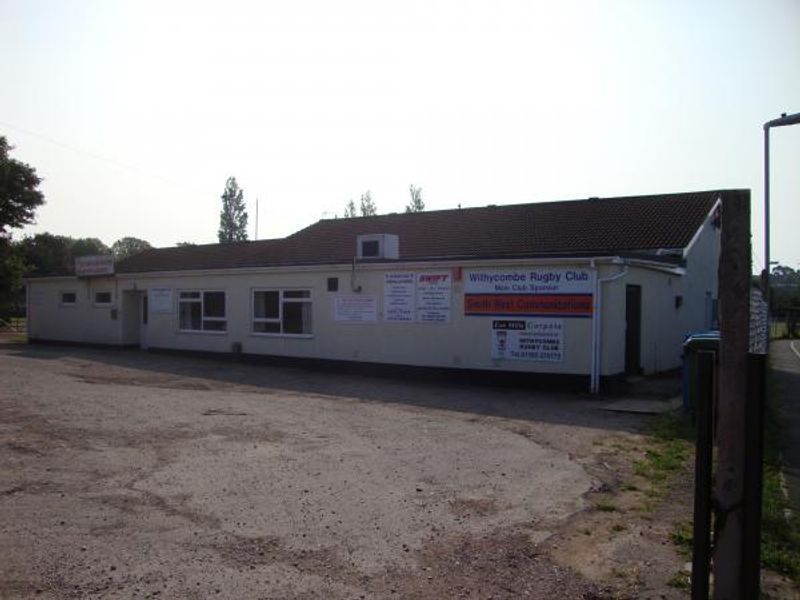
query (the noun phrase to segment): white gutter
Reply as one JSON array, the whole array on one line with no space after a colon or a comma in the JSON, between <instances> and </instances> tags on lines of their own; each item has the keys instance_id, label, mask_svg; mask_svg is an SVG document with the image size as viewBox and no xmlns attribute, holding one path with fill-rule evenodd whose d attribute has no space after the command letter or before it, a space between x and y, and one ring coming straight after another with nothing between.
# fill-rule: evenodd
<instances>
[{"instance_id":1,"label":"white gutter","mask_svg":"<svg viewBox=\"0 0 800 600\"><path fill-rule=\"evenodd\" d=\"M599 275L599 271L594 260L590 262L591 267L595 273L595 284L592 323L592 361L590 383L590 391L593 395L599 393L601 367L602 365L602 284L612 282L627 275L628 271L628 262L618 258L615 262L623 264L623 269L621 272L609 277L600 279Z\"/></svg>"}]
</instances>

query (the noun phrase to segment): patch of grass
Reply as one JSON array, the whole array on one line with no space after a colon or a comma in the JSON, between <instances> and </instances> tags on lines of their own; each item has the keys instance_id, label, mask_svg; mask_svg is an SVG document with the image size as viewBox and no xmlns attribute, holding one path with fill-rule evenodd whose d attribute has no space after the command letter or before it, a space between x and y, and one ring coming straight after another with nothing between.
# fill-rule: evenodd
<instances>
[{"instance_id":1,"label":"patch of grass","mask_svg":"<svg viewBox=\"0 0 800 600\"><path fill-rule=\"evenodd\" d=\"M626 530L627 528L625 525L621 524L614 524L611 528L612 531L618 533Z\"/></svg>"},{"instance_id":2,"label":"patch of grass","mask_svg":"<svg viewBox=\"0 0 800 600\"><path fill-rule=\"evenodd\" d=\"M782 433L780 417L779 392L773 380L769 379L767 390L767 400L765 410L765 433L762 511L762 541L761 554L763 566L785 575L796 583L800 583L800 517L789 510L789 501L785 494L782 481L780 456Z\"/></svg>"},{"instance_id":3,"label":"patch of grass","mask_svg":"<svg viewBox=\"0 0 800 600\"><path fill-rule=\"evenodd\" d=\"M652 441L651 446L645 450L645 458L634 461L634 472L651 483L652 487L644 492L651 497L658 497L662 495L669 480L678 472L684 469L693 452L694 429L689 418L680 411L673 411L659 415L654 418L649 425L649 431Z\"/></svg>"},{"instance_id":4,"label":"patch of grass","mask_svg":"<svg viewBox=\"0 0 800 600\"><path fill-rule=\"evenodd\" d=\"M667 585L674 588L685 591L689 591L691 588L691 583L689 574L681 571L676 573L667 581Z\"/></svg>"},{"instance_id":5,"label":"patch of grass","mask_svg":"<svg viewBox=\"0 0 800 600\"><path fill-rule=\"evenodd\" d=\"M595 505L595 509L602 512L614 512L618 510L616 506L612 503L608 501L598 501Z\"/></svg>"},{"instance_id":6,"label":"patch of grass","mask_svg":"<svg viewBox=\"0 0 800 600\"><path fill-rule=\"evenodd\" d=\"M691 558L693 549L693 527L691 521L684 521L675 524L673 531L670 534L671 541L677 546L679 554L686 559Z\"/></svg>"}]
</instances>

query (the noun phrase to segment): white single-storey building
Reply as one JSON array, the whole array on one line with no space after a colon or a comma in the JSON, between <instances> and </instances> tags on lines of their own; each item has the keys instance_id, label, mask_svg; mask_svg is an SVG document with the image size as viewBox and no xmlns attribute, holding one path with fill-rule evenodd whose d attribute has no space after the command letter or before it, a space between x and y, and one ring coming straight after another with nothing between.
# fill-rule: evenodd
<instances>
[{"instance_id":1,"label":"white single-storey building","mask_svg":"<svg viewBox=\"0 0 800 600\"><path fill-rule=\"evenodd\" d=\"M75 273L28 278L27 283L28 336L31 341L55 341L288 358L491 372L570 376L597 392L602 378L663 371L680 366L684 335L715 326L720 235L719 210L727 191L703 192L527 204L323 220L282 239L149 250L115 264L106 256L78 260Z\"/></svg>"}]
</instances>

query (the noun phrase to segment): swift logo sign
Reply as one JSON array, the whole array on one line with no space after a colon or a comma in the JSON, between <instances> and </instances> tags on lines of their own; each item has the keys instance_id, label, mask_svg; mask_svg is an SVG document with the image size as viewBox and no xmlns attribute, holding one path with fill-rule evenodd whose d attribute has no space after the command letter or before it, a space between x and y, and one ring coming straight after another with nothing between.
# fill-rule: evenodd
<instances>
[{"instance_id":1,"label":"swift logo sign","mask_svg":"<svg viewBox=\"0 0 800 600\"><path fill-rule=\"evenodd\" d=\"M535 268L529 269L478 271L467 271L464 278L464 298L465 316L501 316L506 315L523 316L592 317L594 277L592 270L581 268Z\"/></svg>"}]
</instances>

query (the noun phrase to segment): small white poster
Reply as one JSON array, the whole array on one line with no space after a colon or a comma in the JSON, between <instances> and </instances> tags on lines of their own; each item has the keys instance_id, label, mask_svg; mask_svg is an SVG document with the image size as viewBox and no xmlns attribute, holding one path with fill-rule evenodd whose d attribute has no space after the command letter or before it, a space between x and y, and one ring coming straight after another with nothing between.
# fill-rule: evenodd
<instances>
[{"instance_id":1,"label":"small white poster","mask_svg":"<svg viewBox=\"0 0 800 600\"><path fill-rule=\"evenodd\" d=\"M171 288L152 288L147 291L148 297L149 312L154 313L169 314L173 312L173 292Z\"/></svg>"},{"instance_id":2,"label":"small white poster","mask_svg":"<svg viewBox=\"0 0 800 600\"><path fill-rule=\"evenodd\" d=\"M537 319L513 320L492 320L492 358L544 362L563 362L563 319L554 319L541 318Z\"/></svg>"},{"instance_id":3,"label":"small white poster","mask_svg":"<svg viewBox=\"0 0 800 600\"><path fill-rule=\"evenodd\" d=\"M377 297L373 295L341 295L335 297L334 306L334 319L338 322L360 323L377 322Z\"/></svg>"},{"instance_id":4,"label":"small white poster","mask_svg":"<svg viewBox=\"0 0 800 600\"><path fill-rule=\"evenodd\" d=\"M415 291L415 274L407 272L391 272L385 273L384 288L383 319L388 322L413 322L415 317L414 307Z\"/></svg>"},{"instance_id":5,"label":"small white poster","mask_svg":"<svg viewBox=\"0 0 800 600\"><path fill-rule=\"evenodd\" d=\"M416 321L424 323L450 323L452 280L451 272L420 273L416 274Z\"/></svg>"}]
</instances>

